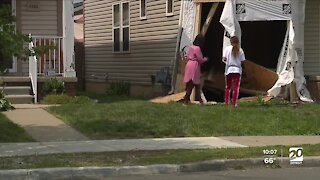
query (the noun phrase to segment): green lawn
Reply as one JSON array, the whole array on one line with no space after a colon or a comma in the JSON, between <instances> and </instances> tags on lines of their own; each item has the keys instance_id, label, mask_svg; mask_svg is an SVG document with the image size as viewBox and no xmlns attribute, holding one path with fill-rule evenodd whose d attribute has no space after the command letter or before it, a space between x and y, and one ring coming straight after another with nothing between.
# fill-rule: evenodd
<instances>
[{"instance_id":1,"label":"green lawn","mask_svg":"<svg viewBox=\"0 0 320 180\"><path fill-rule=\"evenodd\" d=\"M154 104L145 100L138 100L122 98L111 98L106 96L102 98L97 97L100 103L77 104L66 104L59 107L51 107L49 111L92 139L132 138L170 137L209 136L229 136L233 135L237 136L248 135L320 135L320 108L319 104L315 104L293 105L281 102L275 101L265 104L258 101L250 103L241 103L237 109L227 108L223 105L208 106L190 105L186 107L180 103L158 104Z\"/></svg>"},{"instance_id":2,"label":"green lawn","mask_svg":"<svg viewBox=\"0 0 320 180\"><path fill-rule=\"evenodd\" d=\"M22 128L8 120L6 116L1 113L0 114L0 143L13 142L29 142L34 141L31 136L26 133Z\"/></svg>"},{"instance_id":3,"label":"green lawn","mask_svg":"<svg viewBox=\"0 0 320 180\"><path fill-rule=\"evenodd\" d=\"M260 158L271 157L263 154L263 149L277 150L277 154L272 157L288 157L289 146L271 146L269 147L236 148L226 149L217 149L195 150L175 150L153 151L141 151L119 152L86 153L68 154L35 155L31 156L13 157L4 157L0 158L0 169L15 169L38 168L61 167L108 166L148 165L155 164L180 164L203 161L209 160L222 159ZM313 156L320 156L320 144L316 145L307 145L295 146L298 147L303 147L303 153L304 157ZM276 161L276 166L280 161Z\"/></svg>"}]
</instances>

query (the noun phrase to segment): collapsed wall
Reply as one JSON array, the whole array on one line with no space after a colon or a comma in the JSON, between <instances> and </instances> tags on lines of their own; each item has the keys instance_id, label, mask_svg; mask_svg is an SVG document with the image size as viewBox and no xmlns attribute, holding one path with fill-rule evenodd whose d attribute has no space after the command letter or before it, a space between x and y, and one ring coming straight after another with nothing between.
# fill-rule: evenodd
<instances>
[{"instance_id":1,"label":"collapsed wall","mask_svg":"<svg viewBox=\"0 0 320 180\"><path fill-rule=\"evenodd\" d=\"M272 96L277 96L280 94L281 88L293 82L296 83L296 90L300 99L304 101L312 101L309 93L306 87L306 81L304 78L303 66L304 54L304 12L305 0L296 0L298 1L284 0L265 1L257 0L226 0L221 17L220 21L227 33L224 34L242 36L241 28L239 22L256 21L264 21L268 22L275 21L287 21L287 31L283 39L283 43L277 63L276 74L262 67L249 62L244 69L247 79L245 79L242 88L260 91L265 91L269 90L268 94ZM182 26L183 30L181 38L180 51L184 48L190 46L195 33L194 33L196 17L200 15L196 13L196 5L190 0L184 0ZM208 84L219 89L223 90L224 86L223 75L219 74L213 74L210 72L206 79ZM180 79L183 75L184 63L180 62L179 68L180 70ZM255 77L254 73L257 69L261 72L265 72L265 76L259 76ZM225 35L223 46L228 45L229 41L228 37ZM175 92L181 92L183 89L183 82L180 81L180 88ZM193 21L193 25L189 23Z\"/></svg>"},{"instance_id":2,"label":"collapsed wall","mask_svg":"<svg viewBox=\"0 0 320 180\"><path fill-rule=\"evenodd\" d=\"M225 7L220 21L223 25L230 36L235 36L242 37L241 29L239 21L263 21L288 20L288 28L280 55L278 61L277 69L278 79L272 88L268 90L268 94L272 96L277 96L281 93L281 88L294 82L296 85L296 91L301 101L312 101L309 93L306 87L306 81L304 77L303 63L304 59L304 32L305 10L305 0L276 0L272 1L250 0L226 0ZM226 36L224 46L225 46L230 42Z\"/></svg>"}]
</instances>

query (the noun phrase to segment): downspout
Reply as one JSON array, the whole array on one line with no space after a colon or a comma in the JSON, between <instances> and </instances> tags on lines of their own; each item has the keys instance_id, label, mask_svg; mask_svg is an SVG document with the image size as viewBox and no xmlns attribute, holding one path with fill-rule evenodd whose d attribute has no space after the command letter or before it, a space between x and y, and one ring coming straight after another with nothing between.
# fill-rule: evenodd
<instances>
[{"instance_id":1,"label":"downspout","mask_svg":"<svg viewBox=\"0 0 320 180\"><path fill-rule=\"evenodd\" d=\"M74 36L73 17L73 0L63 0L63 43L64 41L63 47L64 45L63 51L64 49L63 56L63 69L64 77L76 77L76 73L74 69L74 62L75 64L74 57Z\"/></svg>"},{"instance_id":2,"label":"downspout","mask_svg":"<svg viewBox=\"0 0 320 180\"><path fill-rule=\"evenodd\" d=\"M62 31L63 41L62 39L63 43L63 52L62 56L63 60L63 66L62 64L63 68L62 69L63 77L65 77L66 67L65 69L66 65L67 54L66 51L67 53L66 42L67 42L66 39L66 16L65 18L66 14L66 9L65 5L66 7L65 1L62 1L63 5L62 6L62 17L63 15L62 26L63 26L62 29L63 29Z\"/></svg>"},{"instance_id":3,"label":"downspout","mask_svg":"<svg viewBox=\"0 0 320 180\"><path fill-rule=\"evenodd\" d=\"M180 59L180 45L183 28L182 27L183 16L184 0L181 1L180 9L179 26L178 34L177 38L175 56L173 63L173 71L171 79L171 89L169 93L167 94L174 94L175 88L177 77L177 73L178 67L177 65Z\"/></svg>"}]
</instances>

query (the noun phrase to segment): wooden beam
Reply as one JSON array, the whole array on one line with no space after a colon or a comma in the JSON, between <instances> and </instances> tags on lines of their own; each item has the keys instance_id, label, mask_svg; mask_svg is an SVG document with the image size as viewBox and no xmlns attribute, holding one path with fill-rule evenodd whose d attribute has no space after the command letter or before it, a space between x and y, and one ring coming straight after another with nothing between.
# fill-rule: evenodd
<instances>
[{"instance_id":1,"label":"wooden beam","mask_svg":"<svg viewBox=\"0 0 320 180\"><path fill-rule=\"evenodd\" d=\"M291 82L290 87L290 102L293 103L299 101L299 99L296 88L296 83L295 82Z\"/></svg>"},{"instance_id":2,"label":"wooden beam","mask_svg":"<svg viewBox=\"0 0 320 180\"><path fill-rule=\"evenodd\" d=\"M194 31L194 37L199 34L201 29L200 30L201 26L201 19L202 5L200 4L196 4L196 14L194 28L195 28Z\"/></svg>"},{"instance_id":3,"label":"wooden beam","mask_svg":"<svg viewBox=\"0 0 320 180\"><path fill-rule=\"evenodd\" d=\"M214 16L216 11L219 4L220 3L213 3L212 7L211 8L204 24L201 30L201 34L204 36L205 36L209 27Z\"/></svg>"}]
</instances>

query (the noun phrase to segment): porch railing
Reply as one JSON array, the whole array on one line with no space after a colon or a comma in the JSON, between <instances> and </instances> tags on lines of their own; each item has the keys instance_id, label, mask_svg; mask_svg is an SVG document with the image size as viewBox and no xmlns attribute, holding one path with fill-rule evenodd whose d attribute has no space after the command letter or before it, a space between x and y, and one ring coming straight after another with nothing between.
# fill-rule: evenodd
<instances>
[{"instance_id":1,"label":"porch railing","mask_svg":"<svg viewBox=\"0 0 320 180\"><path fill-rule=\"evenodd\" d=\"M29 76L31 80L32 88L34 95L34 102L37 103L37 82L38 76L63 76L64 74L63 48L63 37L55 36L33 36L29 33L29 40L30 38L29 46L29 50L33 53L29 57ZM44 53L37 57L36 58L35 54L34 47L42 47L48 49Z\"/></svg>"},{"instance_id":2,"label":"porch railing","mask_svg":"<svg viewBox=\"0 0 320 180\"><path fill-rule=\"evenodd\" d=\"M47 47L49 48L47 52L38 57L38 75L43 76L41 75L48 76L62 76L64 75L64 71L63 50L63 37L57 36L32 36L33 41L35 47L44 46L42 47Z\"/></svg>"},{"instance_id":3,"label":"porch railing","mask_svg":"<svg viewBox=\"0 0 320 180\"><path fill-rule=\"evenodd\" d=\"M31 82L34 98L34 103L37 103L37 59L35 55L34 54L34 48L33 50L34 45L30 34L29 33L29 38L30 40L29 45L28 47L31 52L31 55L29 57L29 76L31 80Z\"/></svg>"}]
</instances>

